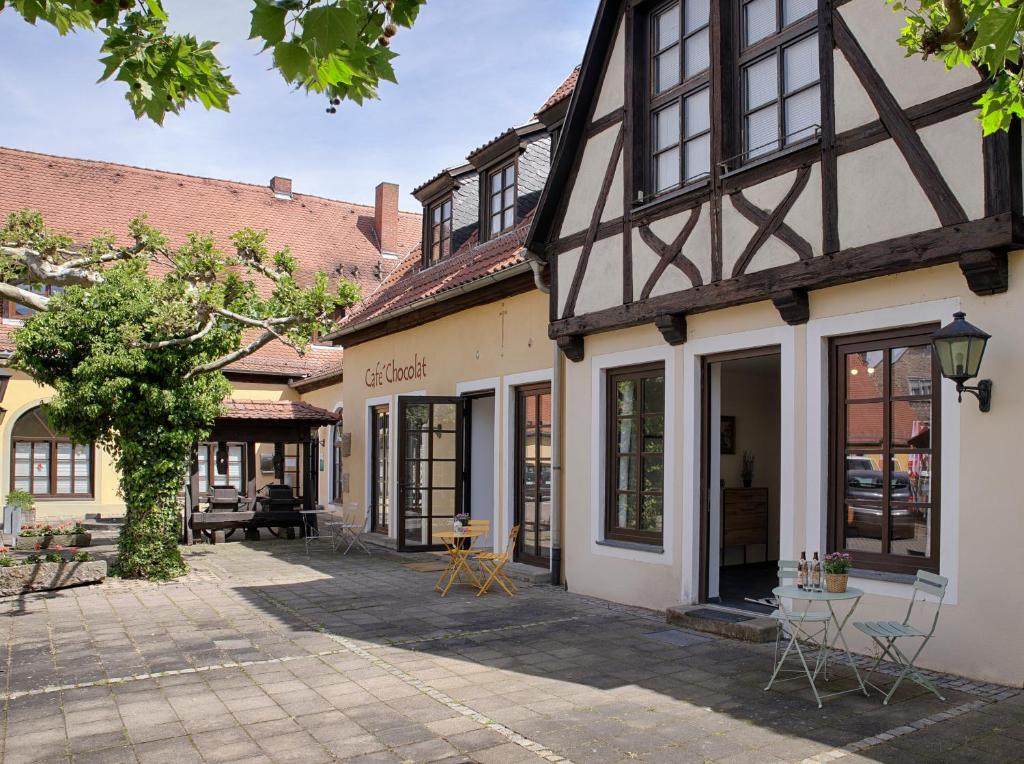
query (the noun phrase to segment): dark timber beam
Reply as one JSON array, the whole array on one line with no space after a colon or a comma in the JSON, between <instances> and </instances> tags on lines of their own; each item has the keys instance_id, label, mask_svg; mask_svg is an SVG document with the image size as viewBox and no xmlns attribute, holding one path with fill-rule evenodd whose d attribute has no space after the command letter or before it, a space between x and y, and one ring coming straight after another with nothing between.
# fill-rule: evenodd
<instances>
[{"instance_id":1,"label":"dark timber beam","mask_svg":"<svg viewBox=\"0 0 1024 764\"><path fill-rule=\"evenodd\" d=\"M657 317L654 322L656 327L661 333L667 343L674 346L681 345L685 343L687 339L687 326L685 314L678 313L676 314L667 314Z\"/></svg>"},{"instance_id":2,"label":"dark timber beam","mask_svg":"<svg viewBox=\"0 0 1024 764\"><path fill-rule=\"evenodd\" d=\"M584 337L581 335L567 335L558 337L556 341L559 348L566 357L568 359L573 362L579 362L583 360L584 356Z\"/></svg>"},{"instance_id":3,"label":"dark timber beam","mask_svg":"<svg viewBox=\"0 0 1024 764\"><path fill-rule=\"evenodd\" d=\"M790 289L772 296L772 302L785 322L790 325L798 325L807 323L809 319L809 301L807 289Z\"/></svg>"},{"instance_id":4,"label":"dark timber beam","mask_svg":"<svg viewBox=\"0 0 1024 764\"><path fill-rule=\"evenodd\" d=\"M1003 293L1008 290L1008 256L1006 251L988 250L965 252L959 259L959 265L971 291L980 296L984 296Z\"/></svg>"}]
</instances>

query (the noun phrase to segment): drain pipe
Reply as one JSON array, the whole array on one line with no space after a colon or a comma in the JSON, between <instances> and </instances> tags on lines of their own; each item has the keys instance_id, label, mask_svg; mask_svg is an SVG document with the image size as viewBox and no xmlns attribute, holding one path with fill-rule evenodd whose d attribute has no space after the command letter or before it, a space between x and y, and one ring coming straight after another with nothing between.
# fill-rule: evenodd
<instances>
[{"instance_id":1,"label":"drain pipe","mask_svg":"<svg viewBox=\"0 0 1024 764\"><path fill-rule=\"evenodd\" d=\"M561 538L562 518L562 498L561 494L562 476L562 419L561 415L562 403L563 375L562 355L556 343L552 343L553 354L552 369L551 416L551 476L550 494L551 518L550 537L551 541L550 578L552 585L559 586L562 582ZM536 288L545 294L550 294L550 287L544 278L544 264L529 252L526 259L532 269Z\"/></svg>"}]
</instances>

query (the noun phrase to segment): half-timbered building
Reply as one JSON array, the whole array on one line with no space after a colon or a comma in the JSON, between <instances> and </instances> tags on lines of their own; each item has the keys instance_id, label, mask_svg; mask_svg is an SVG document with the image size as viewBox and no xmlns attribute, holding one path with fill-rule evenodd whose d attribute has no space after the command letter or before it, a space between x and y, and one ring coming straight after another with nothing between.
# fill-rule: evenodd
<instances>
[{"instance_id":1,"label":"half-timbered building","mask_svg":"<svg viewBox=\"0 0 1024 764\"><path fill-rule=\"evenodd\" d=\"M867 592L857 617L902 619L917 569L936 571L950 580L939 632L923 659L931 667L1019 684L1024 680L1024 654L1008 636L1022 629L1024 563L1017 549L1024 525L1012 454L1024 403L1016 393L1024 378L1019 351L1022 175L1020 129L984 138L972 106L985 86L971 71L906 57L897 42L902 18L879 0L602 0L546 187L526 244L550 282L549 332L568 360L565 377L565 580L571 590L660 609L682 604L717 603L757 609L771 594L777 560L841 550L854 555L854 584ZM959 311L993 335L981 373L995 380L991 414L942 378L930 335Z\"/></svg>"}]
</instances>

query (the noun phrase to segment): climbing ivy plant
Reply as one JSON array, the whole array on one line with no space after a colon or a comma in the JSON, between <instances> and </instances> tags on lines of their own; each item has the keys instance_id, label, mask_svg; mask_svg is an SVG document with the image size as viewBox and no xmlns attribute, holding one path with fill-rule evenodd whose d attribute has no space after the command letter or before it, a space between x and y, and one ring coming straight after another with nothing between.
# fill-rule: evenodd
<instances>
[{"instance_id":1,"label":"climbing ivy plant","mask_svg":"<svg viewBox=\"0 0 1024 764\"><path fill-rule=\"evenodd\" d=\"M207 436L231 387L221 370L273 341L281 342L303 353L315 332L330 330L336 309L353 304L360 297L357 285L343 280L331 287L325 274L316 274L311 283L298 283L296 262L287 249L269 252L265 233L246 228L231 236L232 249L224 252L209 235L192 234L181 246L171 248L165 236L140 217L130 222L126 246L117 244L112 236L99 237L83 248L73 248L70 239L47 229L39 213L25 210L10 215L0 230L0 296L36 310L14 335L16 347L11 363L56 392L46 407L52 425L76 442L95 442L114 457L126 510L115 573L131 578L169 579L186 571L178 546L181 513L176 496L184 483L194 444Z\"/></svg>"},{"instance_id":2,"label":"climbing ivy plant","mask_svg":"<svg viewBox=\"0 0 1024 764\"><path fill-rule=\"evenodd\" d=\"M137 118L146 117L161 125L168 113L178 114L189 102L198 102L208 109L228 110L229 100L237 92L225 65L215 56L216 41L200 41L193 34L171 32L163 0L0 0L0 12L9 9L31 24L50 23L62 36L77 30L96 30L102 35L101 60L105 68L100 81L112 78L126 85L125 96ZM265 53L287 83L328 98L327 111L333 113L344 99L359 103L376 97L381 80L396 82L391 43L400 28L411 28L426 0L251 0L251 38L262 42Z\"/></svg>"}]
</instances>

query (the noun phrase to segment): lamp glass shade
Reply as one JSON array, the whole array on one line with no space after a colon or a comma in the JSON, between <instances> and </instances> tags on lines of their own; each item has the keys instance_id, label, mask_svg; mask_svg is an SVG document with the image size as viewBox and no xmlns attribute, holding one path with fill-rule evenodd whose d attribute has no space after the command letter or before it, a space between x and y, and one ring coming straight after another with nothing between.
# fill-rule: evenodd
<instances>
[{"instance_id":1,"label":"lamp glass shade","mask_svg":"<svg viewBox=\"0 0 1024 764\"><path fill-rule=\"evenodd\" d=\"M967 322L963 313L958 312L954 316L954 321L933 334L932 342L943 376L958 383L962 383L978 375L986 345L990 335Z\"/></svg>"}]
</instances>

